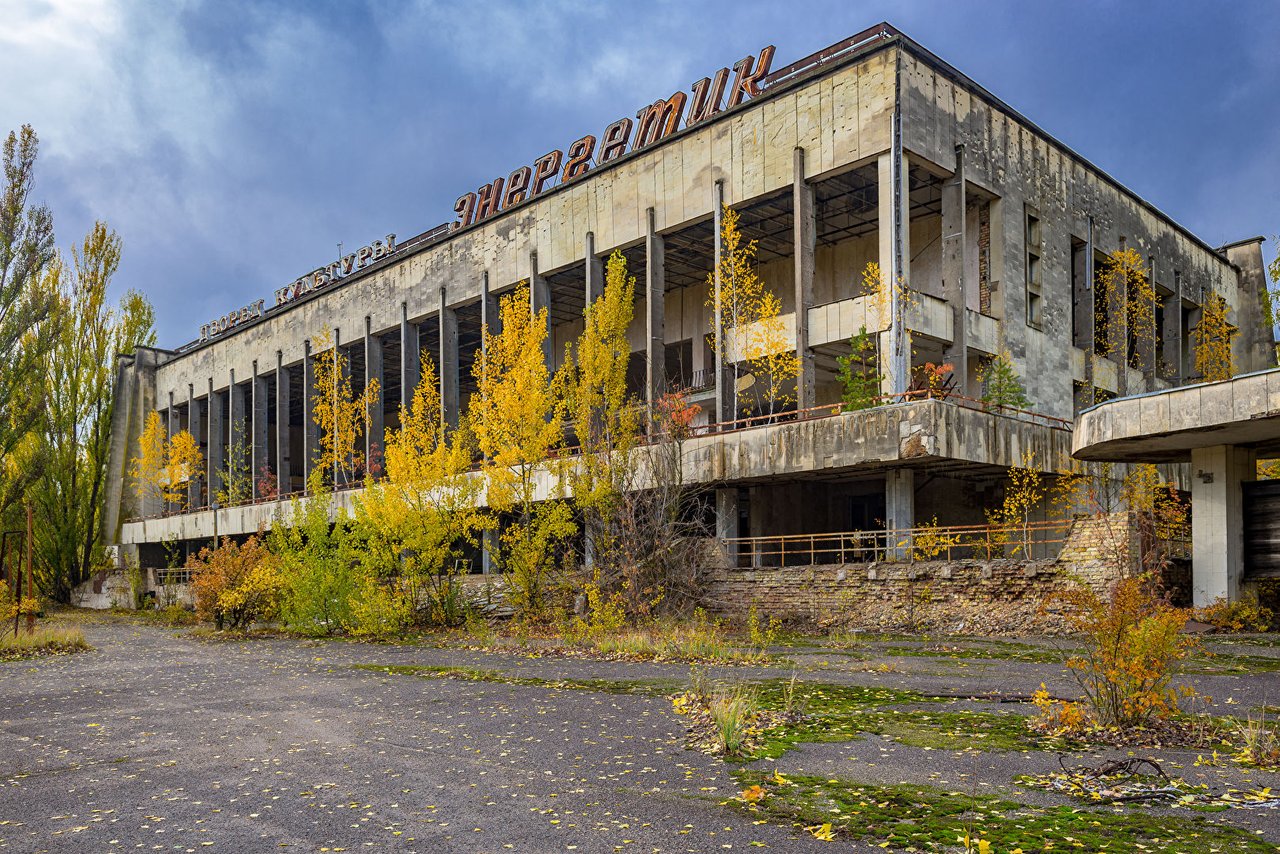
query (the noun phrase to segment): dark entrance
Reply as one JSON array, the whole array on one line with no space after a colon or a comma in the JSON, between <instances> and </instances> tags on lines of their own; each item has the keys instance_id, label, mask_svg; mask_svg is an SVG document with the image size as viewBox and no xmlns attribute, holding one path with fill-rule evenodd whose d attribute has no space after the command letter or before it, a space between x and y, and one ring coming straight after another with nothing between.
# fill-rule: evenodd
<instances>
[{"instance_id":1,"label":"dark entrance","mask_svg":"<svg viewBox=\"0 0 1280 854\"><path fill-rule=\"evenodd\" d=\"M1243 483L1244 563L1244 578L1253 578L1280 577L1280 479Z\"/></svg>"}]
</instances>

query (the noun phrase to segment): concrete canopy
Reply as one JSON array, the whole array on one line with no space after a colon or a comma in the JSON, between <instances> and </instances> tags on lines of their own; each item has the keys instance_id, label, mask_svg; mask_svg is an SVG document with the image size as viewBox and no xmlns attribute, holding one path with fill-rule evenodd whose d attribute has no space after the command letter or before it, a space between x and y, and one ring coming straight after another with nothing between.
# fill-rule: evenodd
<instances>
[{"instance_id":1,"label":"concrete canopy","mask_svg":"<svg viewBox=\"0 0 1280 854\"><path fill-rule=\"evenodd\" d=\"M1077 418L1073 438L1073 456L1083 460L1121 462L1190 462L1193 450L1218 446L1233 446L1251 449L1261 458L1280 456L1280 368L1219 381L1111 400L1082 411Z\"/></svg>"}]
</instances>

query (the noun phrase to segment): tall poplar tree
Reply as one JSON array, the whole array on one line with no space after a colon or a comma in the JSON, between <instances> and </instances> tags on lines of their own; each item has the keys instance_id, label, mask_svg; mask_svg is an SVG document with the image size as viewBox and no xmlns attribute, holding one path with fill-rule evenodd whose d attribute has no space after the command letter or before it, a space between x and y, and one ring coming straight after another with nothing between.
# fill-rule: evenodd
<instances>
[{"instance_id":1,"label":"tall poplar tree","mask_svg":"<svg viewBox=\"0 0 1280 854\"><path fill-rule=\"evenodd\" d=\"M88 578L101 559L104 493L108 464L113 402L113 366L117 356L155 343L153 308L141 294L129 290L114 307L107 301L107 291L121 259L122 241L104 222L96 222L80 247L73 247L71 268L55 257L46 274L57 295L55 334L48 362L57 368L48 377L47 407L41 430L41 454L46 474L32 489L33 502L40 521L35 538L42 592L62 602L67 600L73 587Z\"/></svg>"},{"instance_id":2,"label":"tall poplar tree","mask_svg":"<svg viewBox=\"0 0 1280 854\"><path fill-rule=\"evenodd\" d=\"M47 207L30 202L39 140L29 124L17 132L9 132L2 149L3 183L0 187L0 414L0 517L5 517L23 499L29 486L40 478L43 466L39 437L41 420L44 416L51 355L56 339L57 278L52 267L55 257L52 216Z\"/></svg>"}]
</instances>

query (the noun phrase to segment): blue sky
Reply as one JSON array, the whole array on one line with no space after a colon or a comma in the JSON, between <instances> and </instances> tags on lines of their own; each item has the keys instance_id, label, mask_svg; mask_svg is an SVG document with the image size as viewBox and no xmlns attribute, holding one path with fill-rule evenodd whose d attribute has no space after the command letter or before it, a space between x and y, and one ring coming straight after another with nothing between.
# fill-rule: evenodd
<instances>
[{"instance_id":1,"label":"blue sky","mask_svg":"<svg viewBox=\"0 0 1280 854\"><path fill-rule=\"evenodd\" d=\"M124 239L124 258L115 288L138 287L156 304L162 347L193 339L201 322L260 297L335 256L339 240L350 249L392 231L405 238L450 219L456 196L614 120L770 43L778 45L775 68L886 19L1214 245L1263 233L1271 259L1280 220L1280 2L1187 3L1023 2L664 2L298 2L58 0L0 0L0 131L31 122L43 140L35 196L52 206L61 246L80 240L95 217L107 220Z\"/></svg>"}]
</instances>

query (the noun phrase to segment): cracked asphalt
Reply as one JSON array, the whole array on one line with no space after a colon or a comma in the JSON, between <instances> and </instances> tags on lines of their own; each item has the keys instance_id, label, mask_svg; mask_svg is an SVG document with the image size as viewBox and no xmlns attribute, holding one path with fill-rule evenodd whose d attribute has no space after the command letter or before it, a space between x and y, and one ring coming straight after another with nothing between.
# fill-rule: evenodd
<instances>
[{"instance_id":1,"label":"cracked asphalt","mask_svg":"<svg viewBox=\"0 0 1280 854\"><path fill-rule=\"evenodd\" d=\"M662 696L401 675L356 668L358 664L478 667L539 679L669 680L673 686L688 678L688 665L616 662L430 647L284 639L206 640L131 619L73 615L95 649L87 653L0 665L0 851L527 851L712 851L761 847L789 851L832 850L801 829L762 823L720 802L738 793L729 764L684 748L685 725ZM1053 692L1073 692L1061 663L890 654L874 643L852 653L814 648L779 650L793 665L710 669L716 678L750 679L785 676L795 668L805 681L873 685L938 693L1031 691L1043 681ZM1041 804L1051 796L1014 787L1014 775L1056 770L1059 756L1049 751L950 752L911 747L870 735L858 741L803 745L779 758L775 766L785 772L839 776L869 783L909 782L1004 795ZM1255 709L1280 698L1280 673L1195 676L1218 715ZM1194 766L1195 753L1156 750L1156 756L1194 781L1221 786L1280 785L1280 774ZM1280 844L1280 809L1215 815ZM1273 658L1276 646L1223 647L1224 651ZM1070 754L1064 761L1086 764L1117 753L1105 750ZM838 850L881 851L874 845L841 840Z\"/></svg>"},{"instance_id":2,"label":"cracked asphalt","mask_svg":"<svg viewBox=\"0 0 1280 854\"><path fill-rule=\"evenodd\" d=\"M261 851L703 851L752 848L752 843L788 850L817 850L823 844L794 829L758 824L718 802L737 793L726 764L682 747L684 728L665 698L390 675L354 669L352 663L416 659L435 664L458 654L429 648L284 641L204 642L156 627L117 621L83 625L94 652L0 665L0 851L65 851L157 850L250 852Z\"/></svg>"}]
</instances>

